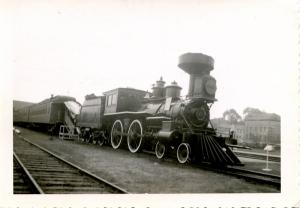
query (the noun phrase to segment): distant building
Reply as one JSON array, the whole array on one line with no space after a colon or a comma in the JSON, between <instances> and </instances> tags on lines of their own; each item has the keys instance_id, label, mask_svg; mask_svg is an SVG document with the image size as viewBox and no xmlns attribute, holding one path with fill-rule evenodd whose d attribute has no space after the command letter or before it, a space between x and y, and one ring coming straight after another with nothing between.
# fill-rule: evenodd
<instances>
[{"instance_id":1,"label":"distant building","mask_svg":"<svg viewBox=\"0 0 300 208\"><path fill-rule=\"evenodd\" d=\"M234 131L234 136L236 140L237 138L238 143L243 143L244 141L244 126L245 126L243 121L233 124L232 124L228 121L222 118L216 118L211 120L213 126L217 131L218 134L224 136L229 136L230 131Z\"/></svg>"},{"instance_id":2,"label":"distant building","mask_svg":"<svg viewBox=\"0 0 300 208\"><path fill-rule=\"evenodd\" d=\"M239 144L245 145L253 147L263 147L267 144L272 144L275 146L280 146L280 142L281 134L280 127L281 129L280 122L281 122L280 117L276 114L262 113L247 115L243 121L233 124L223 118L216 118L211 120L213 126L217 131L217 133L223 136L228 136L230 131L234 131L234 135L237 140Z\"/></svg>"},{"instance_id":3,"label":"distant building","mask_svg":"<svg viewBox=\"0 0 300 208\"><path fill-rule=\"evenodd\" d=\"M231 130L234 131L234 135L238 142L239 143L244 143L245 135L245 123L242 121L235 124L232 124L231 126Z\"/></svg>"},{"instance_id":4,"label":"distant building","mask_svg":"<svg viewBox=\"0 0 300 208\"><path fill-rule=\"evenodd\" d=\"M278 146L280 146L281 128L281 124L280 116L273 114L266 113L263 113L259 114L253 114L248 116L244 119L245 121L245 143L256 146L262 147L266 145L267 144L272 144Z\"/></svg>"}]
</instances>

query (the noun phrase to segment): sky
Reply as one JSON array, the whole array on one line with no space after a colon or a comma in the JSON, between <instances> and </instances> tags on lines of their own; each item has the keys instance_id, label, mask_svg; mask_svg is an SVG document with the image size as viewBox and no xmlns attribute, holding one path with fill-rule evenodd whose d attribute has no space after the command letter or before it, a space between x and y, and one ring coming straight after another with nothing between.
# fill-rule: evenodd
<instances>
[{"instance_id":1,"label":"sky","mask_svg":"<svg viewBox=\"0 0 300 208\"><path fill-rule=\"evenodd\" d=\"M298 44L296 11L293 4L287 1L239 1L235 0L225 1L198 1L194 0L184 1L117 1L38 1L20 2L15 5L13 20L13 99L34 102L39 102L52 94L73 96L82 103L85 95L93 93L100 95L105 91L119 87L131 87L144 90L151 90L151 86L161 75L168 85L174 80L183 88L182 95L186 95L188 90L189 75L177 67L179 55L188 52L199 52L212 56L215 61L215 67L211 74L217 81L217 102L212 106L211 117L220 117L226 109L234 108L241 114L246 107L254 107L265 111L282 115L286 110L284 101L294 102L293 91L297 88L296 71L298 60Z\"/></svg>"}]
</instances>

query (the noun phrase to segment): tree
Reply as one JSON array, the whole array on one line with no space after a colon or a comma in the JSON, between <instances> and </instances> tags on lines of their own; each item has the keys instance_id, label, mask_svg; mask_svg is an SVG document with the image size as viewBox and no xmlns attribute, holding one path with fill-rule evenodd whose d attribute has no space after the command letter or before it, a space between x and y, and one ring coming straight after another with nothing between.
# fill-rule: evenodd
<instances>
[{"instance_id":1,"label":"tree","mask_svg":"<svg viewBox=\"0 0 300 208\"><path fill-rule=\"evenodd\" d=\"M257 113L256 114L262 113L262 111L256 108L248 107L244 109L243 114L253 113L253 114Z\"/></svg>"},{"instance_id":2,"label":"tree","mask_svg":"<svg viewBox=\"0 0 300 208\"><path fill-rule=\"evenodd\" d=\"M248 107L244 109L243 114L244 118L245 118L249 116L262 114L263 112L260 110L256 108L254 108Z\"/></svg>"},{"instance_id":3,"label":"tree","mask_svg":"<svg viewBox=\"0 0 300 208\"><path fill-rule=\"evenodd\" d=\"M237 123L242 120L242 117L237 113L235 109L228 109L230 110L226 110L223 114L223 119L230 122L232 124Z\"/></svg>"}]
</instances>

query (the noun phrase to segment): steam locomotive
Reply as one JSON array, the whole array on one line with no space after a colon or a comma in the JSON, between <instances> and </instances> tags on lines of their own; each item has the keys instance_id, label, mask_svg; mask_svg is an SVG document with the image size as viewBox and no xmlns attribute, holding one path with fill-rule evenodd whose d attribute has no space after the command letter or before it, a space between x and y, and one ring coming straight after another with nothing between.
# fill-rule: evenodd
<instances>
[{"instance_id":1,"label":"steam locomotive","mask_svg":"<svg viewBox=\"0 0 300 208\"><path fill-rule=\"evenodd\" d=\"M128 148L130 152L134 153L144 150L150 150L154 151L157 158L161 159L167 156L173 155L177 157L179 163L195 162L216 164L217 165L241 165L240 161L225 142L226 138L218 135L210 122L210 108L215 101L216 85L216 80L210 75L210 71L214 69L214 58L200 53L187 53L180 56L178 67L190 75L189 89L186 98L182 99L180 95L181 88L175 81L166 86L162 78L154 84L151 93L146 91L130 88L117 88L103 93L103 96L87 95L83 104L78 112L72 108L77 103L75 99L68 97L54 97L34 106L45 105L44 110L40 110L41 115L35 115L35 118L41 120L43 124L56 130L58 126L65 127L73 133L78 132L83 141L102 145L106 143L110 145L115 149L122 148ZM32 119L31 112L32 105L14 114L14 122L41 124L39 120ZM52 102L66 105L60 106L59 110L51 110ZM47 119L40 119L45 116ZM51 113L56 115L51 117ZM52 118L51 124L49 118Z\"/></svg>"},{"instance_id":2,"label":"steam locomotive","mask_svg":"<svg viewBox=\"0 0 300 208\"><path fill-rule=\"evenodd\" d=\"M225 142L226 138L217 135L215 130L210 123L210 107L216 101L215 97L216 89L216 80L210 75L210 71L214 69L214 61L212 57L199 53L187 53L180 56L178 66L190 75L189 90L186 99L181 99L180 94L181 88L175 81L166 87L162 78L153 85L152 93L140 90L128 88L119 88L102 93L104 96L87 95L79 114L77 125L80 129L81 134L83 139L88 142L93 142L102 145L106 142L110 144L115 149L122 147L128 148L130 152L135 153L143 149L147 149L155 151L156 157L161 159L167 155L174 153L180 163L186 163L190 161L202 162L225 165L239 165L241 163Z\"/></svg>"}]
</instances>

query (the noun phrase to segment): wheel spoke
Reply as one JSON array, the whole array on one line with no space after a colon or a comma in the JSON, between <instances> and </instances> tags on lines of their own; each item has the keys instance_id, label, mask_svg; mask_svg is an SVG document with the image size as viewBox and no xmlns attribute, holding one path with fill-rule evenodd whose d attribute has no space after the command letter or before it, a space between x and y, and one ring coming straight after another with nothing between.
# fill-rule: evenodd
<instances>
[{"instance_id":1,"label":"wheel spoke","mask_svg":"<svg viewBox=\"0 0 300 208\"><path fill-rule=\"evenodd\" d=\"M114 137L115 136L118 136L122 135L122 132L117 130L113 132Z\"/></svg>"},{"instance_id":2,"label":"wheel spoke","mask_svg":"<svg viewBox=\"0 0 300 208\"><path fill-rule=\"evenodd\" d=\"M138 140L134 138L133 141L134 148L136 148L138 144Z\"/></svg>"}]
</instances>

